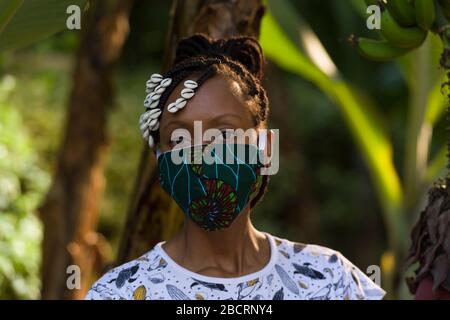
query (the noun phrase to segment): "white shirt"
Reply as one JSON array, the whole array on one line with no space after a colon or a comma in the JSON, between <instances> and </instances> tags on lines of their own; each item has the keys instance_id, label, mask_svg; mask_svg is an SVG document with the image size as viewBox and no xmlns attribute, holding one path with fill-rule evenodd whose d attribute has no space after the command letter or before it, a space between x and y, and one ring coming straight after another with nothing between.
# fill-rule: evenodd
<instances>
[{"instance_id":1,"label":"white shirt","mask_svg":"<svg viewBox=\"0 0 450 320\"><path fill-rule=\"evenodd\" d=\"M338 252L321 246L296 243L266 234L271 250L271 256L269 262L260 270L254 273L234 278L211 277L195 273L181 266L169 257L162 247L163 242L158 243L154 248L139 258L115 268L107 273L96 282L87 294L86 299L116 300L120 299L181 300L237 300L241 299L266 300L302 300L365 299L369 300L382 299L386 292L373 282L360 270Z\"/></svg>"}]
</instances>

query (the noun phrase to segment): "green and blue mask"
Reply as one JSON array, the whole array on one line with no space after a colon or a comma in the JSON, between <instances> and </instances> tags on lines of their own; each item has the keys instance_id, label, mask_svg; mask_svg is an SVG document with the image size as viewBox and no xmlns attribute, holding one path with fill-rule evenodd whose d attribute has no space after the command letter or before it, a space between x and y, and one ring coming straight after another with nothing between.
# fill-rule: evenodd
<instances>
[{"instance_id":1,"label":"green and blue mask","mask_svg":"<svg viewBox=\"0 0 450 320\"><path fill-rule=\"evenodd\" d=\"M210 145L192 146L171 150L158 155L159 177L161 186L176 202L187 216L204 229L210 231L220 230L229 227L234 220L256 195L260 188L262 181L260 170L263 166L260 160L260 151L256 145L250 144L208 144Z\"/></svg>"}]
</instances>

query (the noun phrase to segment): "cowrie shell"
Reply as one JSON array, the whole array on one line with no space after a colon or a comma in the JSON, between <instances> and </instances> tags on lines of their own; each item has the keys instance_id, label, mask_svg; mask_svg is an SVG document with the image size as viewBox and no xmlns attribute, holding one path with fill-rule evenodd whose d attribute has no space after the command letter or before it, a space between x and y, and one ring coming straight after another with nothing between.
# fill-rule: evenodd
<instances>
[{"instance_id":1,"label":"cowrie shell","mask_svg":"<svg viewBox=\"0 0 450 320\"><path fill-rule=\"evenodd\" d=\"M159 109L153 109L146 112L146 115L147 113L149 117L152 117L156 115L154 114L158 114L158 117L161 112L161 110Z\"/></svg>"},{"instance_id":2,"label":"cowrie shell","mask_svg":"<svg viewBox=\"0 0 450 320\"><path fill-rule=\"evenodd\" d=\"M161 113L161 110L159 109L154 109L147 111L140 116L140 122L146 121L147 119L151 117L151 118L156 117ZM155 116L155 114L159 114L157 115Z\"/></svg>"},{"instance_id":3,"label":"cowrie shell","mask_svg":"<svg viewBox=\"0 0 450 320\"><path fill-rule=\"evenodd\" d=\"M159 122L155 122L155 123L147 128L151 131L156 131L155 127L156 128L157 128L159 124Z\"/></svg>"},{"instance_id":4,"label":"cowrie shell","mask_svg":"<svg viewBox=\"0 0 450 320\"><path fill-rule=\"evenodd\" d=\"M168 111L172 113L175 113L178 109L176 105L176 103L172 102L174 103L170 103L167 108Z\"/></svg>"},{"instance_id":5,"label":"cowrie shell","mask_svg":"<svg viewBox=\"0 0 450 320\"><path fill-rule=\"evenodd\" d=\"M143 137L146 141L147 140L150 134L150 131L149 130L145 130L143 133Z\"/></svg>"},{"instance_id":6,"label":"cowrie shell","mask_svg":"<svg viewBox=\"0 0 450 320\"><path fill-rule=\"evenodd\" d=\"M177 109L181 109L182 108L186 105L187 101L186 99L182 98L178 98L175 102L175 104L177 108Z\"/></svg>"},{"instance_id":7,"label":"cowrie shell","mask_svg":"<svg viewBox=\"0 0 450 320\"><path fill-rule=\"evenodd\" d=\"M148 119L149 118L146 118L142 116L141 115L139 122L140 125L144 124Z\"/></svg>"},{"instance_id":8,"label":"cowrie shell","mask_svg":"<svg viewBox=\"0 0 450 320\"><path fill-rule=\"evenodd\" d=\"M187 88L186 88L181 91L181 96L185 99L189 99L193 97L195 93L193 89Z\"/></svg>"},{"instance_id":9,"label":"cowrie shell","mask_svg":"<svg viewBox=\"0 0 450 320\"><path fill-rule=\"evenodd\" d=\"M158 106L159 102L159 100L156 100L152 102L149 106L150 109L156 108Z\"/></svg>"},{"instance_id":10,"label":"cowrie shell","mask_svg":"<svg viewBox=\"0 0 450 320\"><path fill-rule=\"evenodd\" d=\"M141 123L147 120L149 115L148 115L147 111L146 113L144 113L141 115L139 119L139 123Z\"/></svg>"},{"instance_id":11,"label":"cowrie shell","mask_svg":"<svg viewBox=\"0 0 450 320\"><path fill-rule=\"evenodd\" d=\"M150 100L152 93L148 93L145 98L145 100Z\"/></svg>"},{"instance_id":12,"label":"cowrie shell","mask_svg":"<svg viewBox=\"0 0 450 320\"><path fill-rule=\"evenodd\" d=\"M158 121L158 119L149 119L149 121L147 123L147 127L153 127Z\"/></svg>"},{"instance_id":13,"label":"cowrie shell","mask_svg":"<svg viewBox=\"0 0 450 320\"><path fill-rule=\"evenodd\" d=\"M162 80L160 84L160 86L167 87L172 83L172 79L170 78L166 78Z\"/></svg>"},{"instance_id":14,"label":"cowrie shell","mask_svg":"<svg viewBox=\"0 0 450 320\"><path fill-rule=\"evenodd\" d=\"M159 84L151 82L151 80L148 80L146 83L146 91L150 91L158 85Z\"/></svg>"},{"instance_id":15,"label":"cowrie shell","mask_svg":"<svg viewBox=\"0 0 450 320\"><path fill-rule=\"evenodd\" d=\"M155 112L151 112L153 113L149 114L148 118L153 119L157 119L161 113L161 110L159 109L153 109L150 111L157 111Z\"/></svg>"},{"instance_id":16,"label":"cowrie shell","mask_svg":"<svg viewBox=\"0 0 450 320\"><path fill-rule=\"evenodd\" d=\"M162 94L165 90L165 87L164 87L160 85L158 85L154 90L153 92L158 94Z\"/></svg>"},{"instance_id":17,"label":"cowrie shell","mask_svg":"<svg viewBox=\"0 0 450 320\"><path fill-rule=\"evenodd\" d=\"M151 148L153 148L154 144L154 140L152 136L150 135L148 138L148 143Z\"/></svg>"},{"instance_id":18,"label":"cowrie shell","mask_svg":"<svg viewBox=\"0 0 450 320\"><path fill-rule=\"evenodd\" d=\"M157 131L159 128L160 122L157 122L156 125L152 126L154 127L149 129L152 131Z\"/></svg>"},{"instance_id":19,"label":"cowrie shell","mask_svg":"<svg viewBox=\"0 0 450 320\"><path fill-rule=\"evenodd\" d=\"M154 92L149 95L149 99L154 100L152 101L158 100L160 99L161 95L155 92Z\"/></svg>"},{"instance_id":20,"label":"cowrie shell","mask_svg":"<svg viewBox=\"0 0 450 320\"><path fill-rule=\"evenodd\" d=\"M150 78L150 81L154 83L158 83L162 81L163 78L162 75L155 73L156 74L152 74Z\"/></svg>"},{"instance_id":21,"label":"cowrie shell","mask_svg":"<svg viewBox=\"0 0 450 320\"><path fill-rule=\"evenodd\" d=\"M193 89L197 88L198 86L197 82L196 82L192 80L188 80L184 82L184 85L186 88Z\"/></svg>"},{"instance_id":22,"label":"cowrie shell","mask_svg":"<svg viewBox=\"0 0 450 320\"><path fill-rule=\"evenodd\" d=\"M141 132L144 132L147 128L147 122L145 122L141 124L140 127Z\"/></svg>"}]
</instances>

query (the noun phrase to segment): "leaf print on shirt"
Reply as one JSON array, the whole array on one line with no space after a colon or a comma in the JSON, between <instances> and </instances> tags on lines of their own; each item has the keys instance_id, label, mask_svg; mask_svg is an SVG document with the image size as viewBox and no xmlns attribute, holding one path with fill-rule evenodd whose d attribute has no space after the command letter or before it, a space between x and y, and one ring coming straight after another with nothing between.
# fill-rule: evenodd
<instances>
[{"instance_id":1,"label":"leaf print on shirt","mask_svg":"<svg viewBox=\"0 0 450 320\"><path fill-rule=\"evenodd\" d=\"M273 274L269 274L267 277L267 281L270 286L274 277L274 275Z\"/></svg>"},{"instance_id":2,"label":"leaf print on shirt","mask_svg":"<svg viewBox=\"0 0 450 320\"><path fill-rule=\"evenodd\" d=\"M326 273L330 274L331 279L332 279L334 278L334 274L332 270L329 268L327 267L323 269L323 272Z\"/></svg>"},{"instance_id":3,"label":"leaf print on shirt","mask_svg":"<svg viewBox=\"0 0 450 320\"><path fill-rule=\"evenodd\" d=\"M253 293L256 289L257 290L261 287L262 283L258 278L245 282L237 284L238 290L238 300L241 300L246 297Z\"/></svg>"},{"instance_id":4,"label":"leaf print on shirt","mask_svg":"<svg viewBox=\"0 0 450 320\"><path fill-rule=\"evenodd\" d=\"M148 277L148 279L151 283L156 284L161 283L165 281L165 278L163 274L162 273L159 273L155 274L150 277Z\"/></svg>"},{"instance_id":5,"label":"leaf print on shirt","mask_svg":"<svg viewBox=\"0 0 450 320\"><path fill-rule=\"evenodd\" d=\"M286 259L290 259L290 255L285 251L281 250L279 250L279 253L283 255Z\"/></svg>"},{"instance_id":6,"label":"leaf print on shirt","mask_svg":"<svg viewBox=\"0 0 450 320\"><path fill-rule=\"evenodd\" d=\"M98 283L93 286L91 290L94 292L98 293L103 299L107 300L111 300L112 298L113 297L117 295L116 291L112 290L109 286L107 286L104 284Z\"/></svg>"},{"instance_id":7,"label":"leaf print on shirt","mask_svg":"<svg viewBox=\"0 0 450 320\"><path fill-rule=\"evenodd\" d=\"M163 258L161 257L158 259L157 259L159 256L155 259L155 263L154 261L147 270L148 272L160 269L164 269L167 265L167 261Z\"/></svg>"},{"instance_id":8,"label":"leaf print on shirt","mask_svg":"<svg viewBox=\"0 0 450 320\"><path fill-rule=\"evenodd\" d=\"M295 283L290 277L286 271L280 266L276 264L275 267L276 270L281 280L285 287L295 294L299 295L299 290Z\"/></svg>"},{"instance_id":9,"label":"leaf print on shirt","mask_svg":"<svg viewBox=\"0 0 450 320\"><path fill-rule=\"evenodd\" d=\"M203 278L190 273L184 273L172 266L172 260L165 260L165 252L160 250L160 245L145 255L145 259L138 259L114 269L100 279L93 285L86 298L95 300L120 299L185 300L221 300L230 299L235 300L284 299L309 299L313 300L344 299L381 299L385 293L360 270L355 266L345 260L343 256L338 252L318 246L306 246L285 240L279 239L281 243L273 252L276 256L277 262L271 263L268 270L253 276L247 277L248 281L230 279L216 282L213 278ZM321 253L319 259L310 254L311 248L315 251ZM272 237L271 241L273 246L276 238ZM289 260L284 254L279 252L286 252L289 256Z\"/></svg>"},{"instance_id":10,"label":"leaf print on shirt","mask_svg":"<svg viewBox=\"0 0 450 320\"><path fill-rule=\"evenodd\" d=\"M208 296L206 293L202 292L199 292L195 294L195 299L198 300L206 300Z\"/></svg>"},{"instance_id":11,"label":"leaf print on shirt","mask_svg":"<svg viewBox=\"0 0 450 320\"><path fill-rule=\"evenodd\" d=\"M316 270L311 267L310 268L308 263L304 263L303 265L299 265L295 263L292 263L292 264L296 270L295 272L294 270L294 274L301 274L312 279L317 279L321 280L325 279L325 277L322 273L317 270Z\"/></svg>"},{"instance_id":12,"label":"leaf print on shirt","mask_svg":"<svg viewBox=\"0 0 450 320\"><path fill-rule=\"evenodd\" d=\"M331 288L334 286L331 284L329 284L315 292L312 296L309 297L310 300L330 300Z\"/></svg>"},{"instance_id":13,"label":"leaf print on shirt","mask_svg":"<svg viewBox=\"0 0 450 320\"><path fill-rule=\"evenodd\" d=\"M344 282L344 275L341 275L341 276L337 282L333 284L334 286L334 290L336 291L345 287Z\"/></svg>"},{"instance_id":14,"label":"leaf print on shirt","mask_svg":"<svg viewBox=\"0 0 450 320\"><path fill-rule=\"evenodd\" d=\"M284 295L283 288L282 288L278 290L274 295L272 299L273 300L284 300Z\"/></svg>"},{"instance_id":15,"label":"leaf print on shirt","mask_svg":"<svg viewBox=\"0 0 450 320\"><path fill-rule=\"evenodd\" d=\"M134 290L133 295L133 299L136 300L145 300L147 291L146 287L143 285L140 286Z\"/></svg>"},{"instance_id":16,"label":"leaf print on shirt","mask_svg":"<svg viewBox=\"0 0 450 320\"><path fill-rule=\"evenodd\" d=\"M174 285L167 284L166 287L168 293L170 297L174 300L191 300L190 298Z\"/></svg>"},{"instance_id":17,"label":"leaf print on shirt","mask_svg":"<svg viewBox=\"0 0 450 320\"><path fill-rule=\"evenodd\" d=\"M300 280L299 279L298 283L301 288L306 290L307 288L308 290L309 286L307 283Z\"/></svg>"},{"instance_id":18,"label":"leaf print on shirt","mask_svg":"<svg viewBox=\"0 0 450 320\"><path fill-rule=\"evenodd\" d=\"M193 288L194 286L201 285L212 290L217 290L227 292L227 291L224 285L223 284L219 284L204 282L193 278L194 282L191 284L190 288Z\"/></svg>"},{"instance_id":19,"label":"leaf print on shirt","mask_svg":"<svg viewBox=\"0 0 450 320\"><path fill-rule=\"evenodd\" d=\"M293 247L294 251L295 255L296 254L302 251L306 246L305 244L301 243L294 243Z\"/></svg>"},{"instance_id":20,"label":"leaf print on shirt","mask_svg":"<svg viewBox=\"0 0 450 320\"><path fill-rule=\"evenodd\" d=\"M338 259L337 255L335 254L333 254L329 257L328 262L333 263L335 263Z\"/></svg>"},{"instance_id":21,"label":"leaf print on shirt","mask_svg":"<svg viewBox=\"0 0 450 320\"><path fill-rule=\"evenodd\" d=\"M121 270L118 274L116 279L111 279L108 283L116 282L115 283L117 288L122 288L126 281L130 282L130 283L134 282L137 278L130 278L138 271L139 267L139 264L135 265L135 266Z\"/></svg>"}]
</instances>

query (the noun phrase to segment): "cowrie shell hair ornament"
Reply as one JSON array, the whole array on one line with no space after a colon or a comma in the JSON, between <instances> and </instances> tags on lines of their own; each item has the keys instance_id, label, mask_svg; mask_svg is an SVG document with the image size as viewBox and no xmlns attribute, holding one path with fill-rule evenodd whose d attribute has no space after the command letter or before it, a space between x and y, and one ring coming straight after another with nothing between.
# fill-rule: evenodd
<instances>
[{"instance_id":1,"label":"cowrie shell hair ornament","mask_svg":"<svg viewBox=\"0 0 450 320\"><path fill-rule=\"evenodd\" d=\"M150 81L156 83L158 83L162 81L163 80L163 76L157 73L153 74L152 74L150 78Z\"/></svg>"},{"instance_id":2,"label":"cowrie shell hair ornament","mask_svg":"<svg viewBox=\"0 0 450 320\"><path fill-rule=\"evenodd\" d=\"M154 138L151 134L151 131L155 131L159 129L159 116L161 115L162 111L158 106L162 95L167 87L169 87L172 82L172 78L165 78L160 74L154 72L146 83L146 88L145 90L147 94L144 103L146 110L140 117L139 123L141 132L144 139L147 140L150 147L154 147Z\"/></svg>"},{"instance_id":3,"label":"cowrie shell hair ornament","mask_svg":"<svg viewBox=\"0 0 450 320\"><path fill-rule=\"evenodd\" d=\"M195 93L193 89L186 88L181 91L181 97L187 99L189 99L193 97Z\"/></svg>"},{"instance_id":4,"label":"cowrie shell hair ornament","mask_svg":"<svg viewBox=\"0 0 450 320\"><path fill-rule=\"evenodd\" d=\"M163 111L158 106L161 98L166 88L170 86L172 82L172 78L165 78L160 74L156 73L151 75L150 79L146 83L146 92L147 94L144 103L146 110L140 117L139 123L143 138L148 141L149 147L154 148L154 138L151 133L151 131L157 131L160 125L159 121L159 117ZM192 98L195 94L195 90L198 86L197 82L193 80L186 80L184 83L184 88L181 92L181 97L174 102L168 104L167 109L169 113L174 113L186 106L188 100Z\"/></svg>"},{"instance_id":5,"label":"cowrie shell hair ornament","mask_svg":"<svg viewBox=\"0 0 450 320\"><path fill-rule=\"evenodd\" d=\"M193 80L186 80L184 83L184 89L182 89L181 94L181 98L179 98L174 102L170 103L167 107L167 109L170 113L174 113L181 109L185 107L187 103L187 100L191 99L195 94L195 90L198 86L198 83Z\"/></svg>"},{"instance_id":6,"label":"cowrie shell hair ornament","mask_svg":"<svg viewBox=\"0 0 450 320\"><path fill-rule=\"evenodd\" d=\"M197 82L196 82L192 80L188 80L184 82L184 85L186 88L193 89L197 88L198 86Z\"/></svg>"},{"instance_id":7,"label":"cowrie shell hair ornament","mask_svg":"<svg viewBox=\"0 0 450 320\"><path fill-rule=\"evenodd\" d=\"M172 82L172 79L170 78L166 78L162 80L160 84L160 85L164 87L168 87Z\"/></svg>"}]
</instances>

